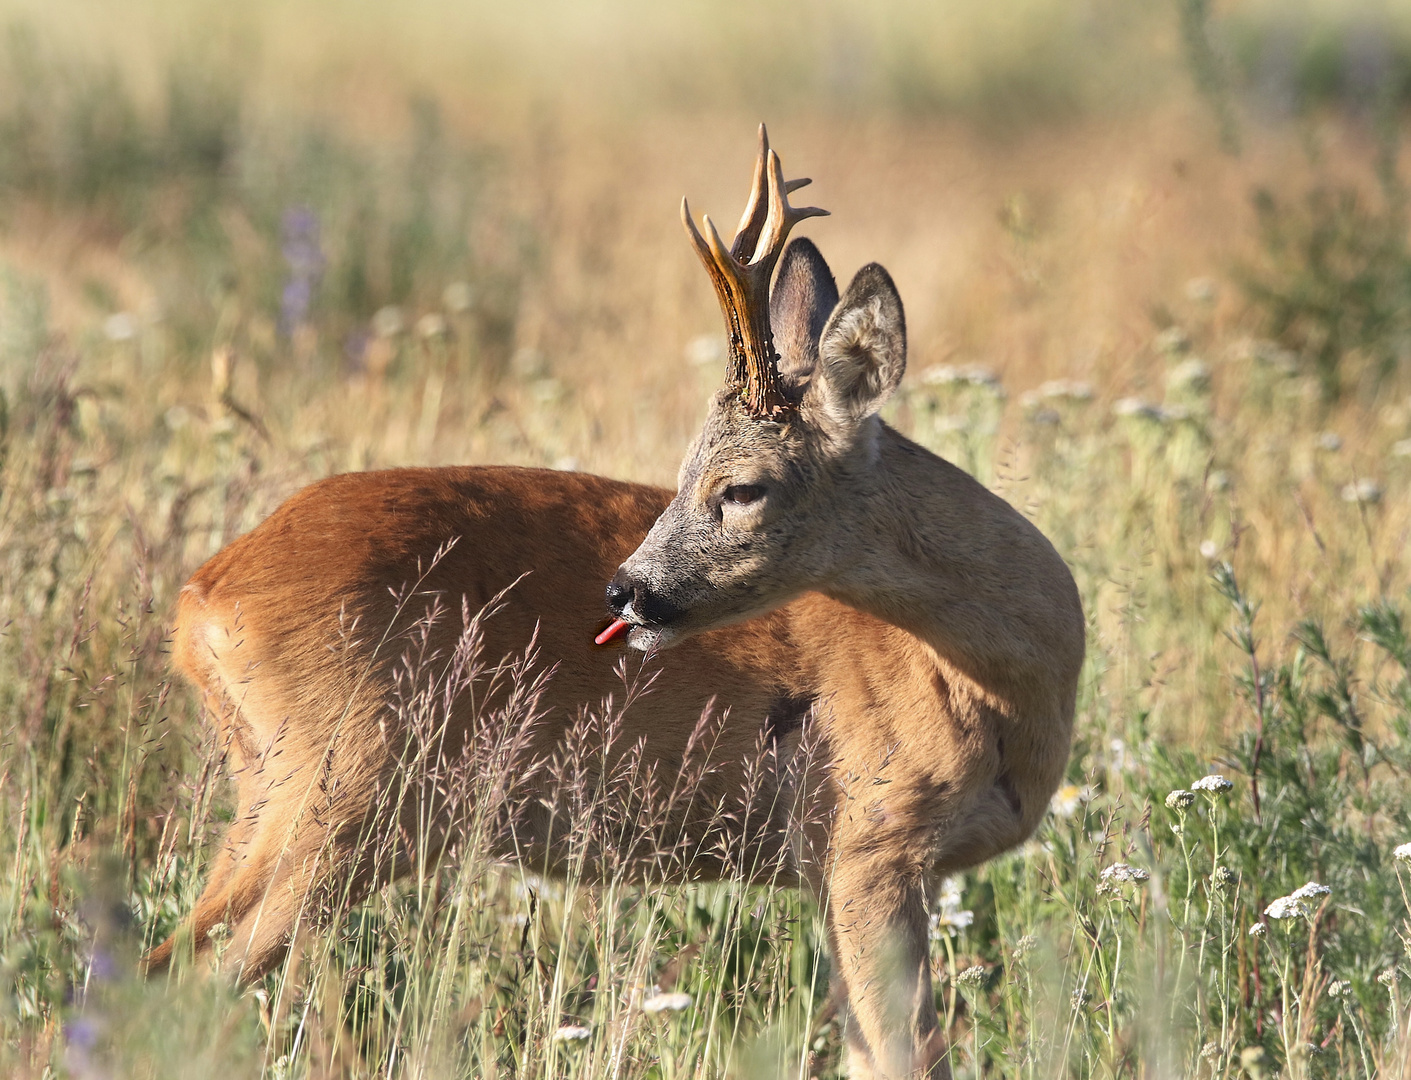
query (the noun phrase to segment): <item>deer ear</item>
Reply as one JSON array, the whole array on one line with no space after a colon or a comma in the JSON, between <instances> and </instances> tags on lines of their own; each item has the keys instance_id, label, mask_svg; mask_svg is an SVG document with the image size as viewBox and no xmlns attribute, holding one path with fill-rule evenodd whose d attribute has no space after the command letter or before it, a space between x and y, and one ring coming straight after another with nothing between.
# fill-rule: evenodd
<instances>
[{"instance_id":1,"label":"deer ear","mask_svg":"<svg viewBox=\"0 0 1411 1080\"><path fill-rule=\"evenodd\" d=\"M824 326L818 348L818 363L808 390L808 398L832 423L853 426L875 413L897 389L905 369L906 339L904 314L901 300L889 274L875 262L859 270Z\"/></svg>"},{"instance_id":2,"label":"deer ear","mask_svg":"<svg viewBox=\"0 0 1411 1080\"><path fill-rule=\"evenodd\" d=\"M838 301L838 289L828 265L814 244L806 238L797 238L790 243L783 254L770 296L770 320L776 348L780 356L779 369L786 383L798 384L807 378L817 364L819 343L827 319Z\"/></svg>"}]
</instances>

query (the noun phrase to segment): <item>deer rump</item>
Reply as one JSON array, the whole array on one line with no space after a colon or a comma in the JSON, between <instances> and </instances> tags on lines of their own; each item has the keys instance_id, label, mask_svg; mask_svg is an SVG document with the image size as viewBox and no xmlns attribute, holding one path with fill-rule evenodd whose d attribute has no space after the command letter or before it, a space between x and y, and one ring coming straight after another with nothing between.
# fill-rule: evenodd
<instances>
[{"instance_id":1,"label":"deer rump","mask_svg":"<svg viewBox=\"0 0 1411 1080\"><path fill-rule=\"evenodd\" d=\"M226 955L246 982L279 963L297 924L316 924L369 891L470 843L491 858L515 858L540 871L680 880L798 880L800 848L827 830L807 827L821 777L809 784L799 749L815 693L795 624L829 610L836 628L876 620L818 596L652 655L591 643L606 618L601 588L668 503L672 492L580 474L504 467L395 470L337 476L310 486L203 566L181 592L173 648L175 663L200 692L237 790L235 815L186 930L199 954L213 925L224 922L233 934ZM168 963L175 941L153 951L148 966Z\"/></svg>"}]
</instances>

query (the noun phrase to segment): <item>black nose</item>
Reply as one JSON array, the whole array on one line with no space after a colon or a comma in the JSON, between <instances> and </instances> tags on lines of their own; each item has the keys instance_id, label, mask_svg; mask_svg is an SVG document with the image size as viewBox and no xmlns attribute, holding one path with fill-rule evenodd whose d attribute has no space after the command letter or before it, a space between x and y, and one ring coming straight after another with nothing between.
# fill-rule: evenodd
<instances>
[{"instance_id":1,"label":"black nose","mask_svg":"<svg viewBox=\"0 0 1411 1080\"><path fill-rule=\"evenodd\" d=\"M662 626L681 616L682 611L669 601L653 592L649 586L637 580L620 568L608 585L606 591L607 604L614 614L621 616L627 606L631 604L634 621L649 625Z\"/></svg>"},{"instance_id":2,"label":"black nose","mask_svg":"<svg viewBox=\"0 0 1411 1080\"><path fill-rule=\"evenodd\" d=\"M606 587L606 599L608 606L614 614L621 615L622 611L633 598L634 590L624 570L620 568Z\"/></svg>"}]
</instances>

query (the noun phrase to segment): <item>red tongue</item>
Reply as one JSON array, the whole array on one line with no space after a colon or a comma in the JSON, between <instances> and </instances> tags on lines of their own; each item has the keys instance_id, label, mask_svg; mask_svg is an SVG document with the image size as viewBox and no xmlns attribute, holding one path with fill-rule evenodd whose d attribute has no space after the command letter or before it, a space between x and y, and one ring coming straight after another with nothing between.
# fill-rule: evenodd
<instances>
[{"instance_id":1,"label":"red tongue","mask_svg":"<svg viewBox=\"0 0 1411 1080\"><path fill-rule=\"evenodd\" d=\"M619 618L614 620L608 627L595 637L594 641L596 645L602 646L607 644L621 632L630 626L625 620Z\"/></svg>"}]
</instances>

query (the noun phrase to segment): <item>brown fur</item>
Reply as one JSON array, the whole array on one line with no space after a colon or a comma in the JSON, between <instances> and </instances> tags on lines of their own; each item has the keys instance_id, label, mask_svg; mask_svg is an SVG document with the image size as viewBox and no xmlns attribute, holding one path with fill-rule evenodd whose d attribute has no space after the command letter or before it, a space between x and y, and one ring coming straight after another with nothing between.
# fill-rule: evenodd
<instances>
[{"instance_id":1,"label":"brown fur","mask_svg":"<svg viewBox=\"0 0 1411 1080\"><path fill-rule=\"evenodd\" d=\"M792 409L762 417L728 388L719 394L681 469L678 493L616 575L608 594L639 648L669 646L782 605L821 707L818 719L833 769L824 800L830 813L822 864L800 868L825 902L855 1076L944 1075L929 973L926 918L930 889L941 874L985 860L1023 840L1036 827L1066 764L1085 627L1076 588L1061 558L1033 525L966 474L885 426L875 413L902 381L906 346L903 307L889 276L876 264L862 268L840 299L826 264L807 241L797 241L784 258L773 299ZM810 589L846 606L834 608L793 600Z\"/></svg>"},{"instance_id":2,"label":"brown fur","mask_svg":"<svg viewBox=\"0 0 1411 1080\"><path fill-rule=\"evenodd\" d=\"M874 412L900 380L906 344L899 299L883 270L864 268L825 323L817 310L776 313L822 329L817 350L788 364L798 411L781 422L747 414L733 394L721 394L684 466L678 493L567 473L507 468L413 469L335 477L309 487L202 567L181 593L174 661L202 692L230 754L239 813L185 930L199 954L216 921L232 927L227 959L247 981L277 964L301 924L316 923L329 891L354 899L411 868L407 850L387 864L366 857L369 837L418 820L416 790L398 786L409 736L390 705L409 638L395 627L437 596L451 613L503 600L484 625L486 658L516 654L534 638L549 677L516 760L544 761L558 752L581 709L622 693L623 648L591 644L604 623L603 582L633 626L627 671L657 671L656 683L625 710L622 740L669 773L689 757L703 712L721 717L699 802L721 806L750 783L763 746L780 730L782 763L808 738L824 767L790 792L785 769L772 775L767 820L686 845L673 877L765 876L807 884L824 903L854 1077L948 1076L930 982L926 910L937 877L980 862L1021 842L1037 825L1066 764L1085 631L1077 591L1063 562L1030 522L967 475L881 424ZM500 736L495 698L454 703L432 764ZM788 287L799 303L832 305L837 295L822 259L799 256L780 273L815 277ZM554 867L560 839L530 814L519 849ZM443 667L461 632L459 617L434 623L425 654ZM731 485L757 485L763 495L743 506L726 498ZM164 942L148 959L154 969L169 963L175 941ZM556 791L533 779L541 809ZM679 827L688 840L699 823L683 817ZM396 600L416 581L413 603Z\"/></svg>"}]
</instances>

